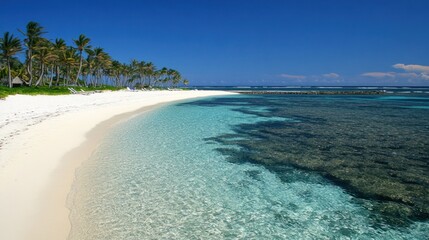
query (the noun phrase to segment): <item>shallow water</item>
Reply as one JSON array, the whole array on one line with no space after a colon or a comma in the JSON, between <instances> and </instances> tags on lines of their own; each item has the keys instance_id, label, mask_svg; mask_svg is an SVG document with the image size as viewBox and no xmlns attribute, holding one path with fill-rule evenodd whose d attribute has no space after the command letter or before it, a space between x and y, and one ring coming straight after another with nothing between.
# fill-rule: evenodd
<instances>
[{"instance_id":1,"label":"shallow water","mask_svg":"<svg viewBox=\"0 0 429 240\"><path fill-rule=\"evenodd\" d=\"M314 130L336 117L331 115L338 112L327 114L327 107L334 108L340 99L333 97L315 99L310 97L258 96L250 97L241 95L236 97L223 97L207 99L163 107L132 119L115 128L94 154L78 171L70 201L72 229L69 239L427 239L428 221L409 221L404 225L397 225L384 221L373 209L376 204L373 200L356 196L341 184L334 183L320 171L301 168L284 161L273 162L277 158L283 160L283 155L266 156L277 147L285 147L284 143L294 145L289 148L294 157L305 159L314 157L314 152L297 154L312 145L297 134L319 137L325 141L327 136L319 136ZM393 99L351 98L339 101L350 105L341 107L345 116L352 113L346 111L351 106L370 109L375 107L365 104L398 101ZM401 100L386 107L411 111L428 111L424 109L407 109L406 106L425 106L426 102L418 101L407 104ZM285 125L289 128L297 127L298 132L289 131L290 137L281 137L282 145L277 145L274 136L285 132ZM275 129L283 131L266 134L267 129ZM271 162L259 160L262 155ZM393 114L388 110L386 116Z\"/></svg>"}]
</instances>

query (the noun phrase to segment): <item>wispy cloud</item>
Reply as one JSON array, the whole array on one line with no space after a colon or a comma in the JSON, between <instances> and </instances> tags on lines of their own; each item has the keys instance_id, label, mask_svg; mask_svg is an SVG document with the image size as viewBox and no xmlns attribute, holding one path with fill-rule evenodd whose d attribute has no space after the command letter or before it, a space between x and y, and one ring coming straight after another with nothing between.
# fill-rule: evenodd
<instances>
[{"instance_id":1,"label":"wispy cloud","mask_svg":"<svg viewBox=\"0 0 429 240\"><path fill-rule=\"evenodd\" d=\"M283 79L282 81L283 83L287 83L306 84L323 84L327 85L332 84L338 84L344 80L338 73L331 72L331 73L322 74L308 75L296 75L284 73L276 76L279 77Z\"/></svg>"},{"instance_id":2,"label":"wispy cloud","mask_svg":"<svg viewBox=\"0 0 429 240\"><path fill-rule=\"evenodd\" d=\"M412 64L408 65L400 63L392 65L392 67L396 69L401 69L407 72L369 72L361 74L361 76L374 78L385 79L395 79L395 81L400 80L416 81L417 80L425 80L425 81L429 80L429 66L420 65Z\"/></svg>"},{"instance_id":3,"label":"wispy cloud","mask_svg":"<svg viewBox=\"0 0 429 240\"><path fill-rule=\"evenodd\" d=\"M411 72L413 73L396 73L396 76L406 78L418 78L419 76L418 74Z\"/></svg>"},{"instance_id":4,"label":"wispy cloud","mask_svg":"<svg viewBox=\"0 0 429 240\"><path fill-rule=\"evenodd\" d=\"M396 73L392 72L369 72L361 74L361 76L377 78L383 78L387 77L394 78L396 75Z\"/></svg>"},{"instance_id":5,"label":"wispy cloud","mask_svg":"<svg viewBox=\"0 0 429 240\"><path fill-rule=\"evenodd\" d=\"M425 80L429 80L429 74L423 73L420 75L421 78Z\"/></svg>"},{"instance_id":6,"label":"wispy cloud","mask_svg":"<svg viewBox=\"0 0 429 240\"><path fill-rule=\"evenodd\" d=\"M383 79L395 79L395 81L400 80L406 80L410 81L421 80L429 80L429 73L425 72L409 72L404 73L392 72L369 72L361 74L361 76L374 78ZM424 69L424 68L419 68L419 71L425 70ZM422 65L417 65L420 66Z\"/></svg>"},{"instance_id":7,"label":"wispy cloud","mask_svg":"<svg viewBox=\"0 0 429 240\"><path fill-rule=\"evenodd\" d=\"M302 75L294 75L288 74L282 73L284 74L280 74L280 77L289 79L302 80L306 78L306 76Z\"/></svg>"},{"instance_id":8,"label":"wispy cloud","mask_svg":"<svg viewBox=\"0 0 429 240\"><path fill-rule=\"evenodd\" d=\"M341 76L339 74L335 73L329 73L325 74L322 74L322 77L329 78L338 78Z\"/></svg>"},{"instance_id":9,"label":"wispy cloud","mask_svg":"<svg viewBox=\"0 0 429 240\"><path fill-rule=\"evenodd\" d=\"M398 64L394 64L393 67L397 69L402 69L409 72L414 72L429 73L429 66L420 65L410 64L412 65L407 65L399 63Z\"/></svg>"}]
</instances>

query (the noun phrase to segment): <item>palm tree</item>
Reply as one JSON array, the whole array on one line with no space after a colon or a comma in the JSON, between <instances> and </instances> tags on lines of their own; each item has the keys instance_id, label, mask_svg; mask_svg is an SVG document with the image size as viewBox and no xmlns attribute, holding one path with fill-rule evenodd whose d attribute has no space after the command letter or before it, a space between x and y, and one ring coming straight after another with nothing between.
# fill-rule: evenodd
<instances>
[{"instance_id":1,"label":"palm tree","mask_svg":"<svg viewBox=\"0 0 429 240\"><path fill-rule=\"evenodd\" d=\"M72 70L76 67L77 63L78 56L75 49L71 47L68 47L63 53L60 57L60 61L62 65L63 65L65 70L63 78L63 85L65 86L69 84L72 71Z\"/></svg>"},{"instance_id":2,"label":"palm tree","mask_svg":"<svg viewBox=\"0 0 429 240\"><path fill-rule=\"evenodd\" d=\"M154 84L156 85L158 82L161 83L161 87L163 87L163 83L165 83L166 82L168 78L167 73L168 75L168 69L165 67L164 67L158 71L157 72L157 79L156 79Z\"/></svg>"},{"instance_id":3,"label":"palm tree","mask_svg":"<svg viewBox=\"0 0 429 240\"><path fill-rule=\"evenodd\" d=\"M181 75L177 70L171 69L170 69L169 74L171 77L170 76L171 85L172 83L173 87L177 87L177 86L180 82L182 80L182 76Z\"/></svg>"},{"instance_id":4,"label":"palm tree","mask_svg":"<svg viewBox=\"0 0 429 240\"><path fill-rule=\"evenodd\" d=\"M48 64L50 62L56 58L56 57L53 50L53 44L49 41L47 39L41 38L38 42L35 48L34 56L38 61L40 65L40 75L38 80L35 84L35 86L38 86L41 82L43 78L45 72L45 68Z\"/></svg>"},{"instance_id":5,"label":"palm tree","mask_svg":"<svg viewBox=\"0 0 429 240\"><path fill-rule=\"evenodd\" d=\"M33 52L37 42L45 32L43 32L43 28L40 24L36 22L31 21L27 24L25 32L21 31L19 31L27 37L23 40L27 48L26 60L27 64L27 71L29 75L30 79L29 80L29 86L33 85L32 84L33 76Z\"/></svg>"},{"instance_id":6,"label":"palm tree","mask_svg":"<svg viewBox=\"0 0 429 240\"><path fill-rule=\"evenodd\" d=\"M90 85L92 84L92 80L91 76L93 75L93 72L95 64L94 54L95 54L93 49L88 49L85 51L87 55L86 61L85 59L86 65L84 70L85 78L85 82L86 86Z\"/></svg>"},{"instance_id":7,"label":"palm tree","mask_svg":"<svg viewBox=\"0 0 429 240\"><path fill-rule=\"evenodd\" d=\"M47 58L47 65L49 69L48 74L50 71L49 82L49 88L51 88L53 82L56 65L58 64L59 57L56 53L55 48L54 50L53 44L52 47L50 49L51 54L49 58Z\"/></svg>"},{"instance_id":8,"label":"palm tree","mask_svg":"<svg viewBox=\"0 0 429 240\"><path fill-rule=\"evenodd\" d=\"M105 52L103 48L101 48L97 47L97 48L92 49L91 53L92 55L91 57L93 62L92 71L92 75L94 76L92 79L92 86L97 86L100 80L102 79L103 73L107 73L110 68L112 65L112 61L110 56Z\"/></svg>"},{"instance_id":9,"label":"palm tree","mask_svg":"<svg viewBox=\"0 0 429 240\"><path fill-rule=\"evenodd\" d=\"M81 72L83 60L83 51L91 48L90 44L89 46L90 39L85 36L86 35L81 34L77 40L74 40L75 45L76 44L78 52L79 52L79 57L80 59L78 73L77 73L75 82L78 83L78 79Z\"/></svg>"},{"instance_id":10,"label":"palm tree","mask_svg":"<svg viewBox=\"0 0 429 240\"><path fill-rule=\"evenodd\" d=\"M73 40L76 47L67 46L63 39L56 39L53 43L43 37L44 29L39 23L31 21L26 25L25 31L18 30L25 36L22 46L19 39L14 37L8 32L4 33L4 38L0 38L0 78L8 75L10 88L12 85L12 75L17 76L22 76L24 81L30 86L34 85L36 86L46 84L49 80L49 88L53 83L58 85L62 78L64 85L73 84L80 84L79 77L87 85L91 84L95 87L100 84L114 84L117 86L150 86L154 85L169 86L176 86L181 83L188 84L188 81L183 79L178 71L166 68L158 70L153 63L149 62L134 60L128 64L115 61L101 48L91 48L89 38L82 34L77 39ZM24 64L20 62L18 58L14 56L23 49L25 45L25 60Z\"/></svg>"},{"instance_id":11,"label":"palm tree","mask_svg":"<svg viewBox=\"0 0 429 240\"><path fill-rule=\"evenodd\" d=\"M133 59L130 64L129 66L131 71L130 72L131 77L130 78L128 82L129 82L129 85L140 85L142 80L143 74L143 65L141 65L139 61L135 59Z\"/></svg>"},{"instance_id":12,"label":"palm tree","mask_svg":"<svg viewBox=\"0 0 429 240\"><path fill-rule=\"evenodd\" d=\"M152 81L155 77L156 68L154 64L151 62L149 62L145 64L145 75L148 80L148 86L150 87L152 83Z\"/></svg>"},{"instance_id":13,"label":"palm tree","mask_svg":"<svg viewBox=\"0 0 429 240\"><path fill-rule=\"evenodd\" d=\"M118 61L114 60L113 62L112 60L112 65L109 71L109 74L108 74L111 78L112 79L115 86L118 87L121 85L120 76L121 78L121 63Z\"/></svg>"},{"instance_id":14,"label":"palm tree","mask_svg":"<svg viewBox=\"0 0 429 240\"><path fill-rule=\"evenodd\" d=\"M9 35L9 32L5 32L3 38L0 39L0 49L2 53L2 57L6 60L7 70L8 68L8 73L9 87L12 88L12 80L10 62L12 57L21 51L22 51L22 46L20 40L12 35L13 34Z\"/></svg>"},{"instance_id":15,"label":"palm tree","mask_svg":"<svg viewBox=\"0 0 429 240\"><path fill-rule=\"evenodd\" d=\"M54 53L57 57L56 61L54 62L55 66L56 76L56 83L58 86L60 79L60 72L61 56L64 55L64 51L65 52L67 47L64 40L60 38L59 39L57 38L54 43L53 45L53 49ZM52 82L51 80L49 87L53 86L52 85Z\"/></svg>"}]
</instances>

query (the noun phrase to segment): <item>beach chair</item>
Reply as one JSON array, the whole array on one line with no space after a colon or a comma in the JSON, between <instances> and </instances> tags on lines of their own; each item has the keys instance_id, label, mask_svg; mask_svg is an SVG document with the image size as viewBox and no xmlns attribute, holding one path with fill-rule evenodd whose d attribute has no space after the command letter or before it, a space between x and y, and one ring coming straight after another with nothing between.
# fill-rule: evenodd
<instances>
[{"instance_id":1,"label":"beach chair","mask_svg":"<svg viewBox=\"0 0 429 240\"><path fill-rule=\"evenodd\" d=\"M127 87L127 90L130 91L134 92L138 90Z\"/></svg>"},{"instance_id":2,"label":"beach chair","mask_svg":"<svg viewBox=\"0 0 429 240\"><path fill-rule=\"evenodd\" d=\"M79 94L88 95L92 93L90 92L85 92L85 91L81 89L81 91L79 92L72 88L68 88L69 91L73 94Z\"/></svg>"},{"instance_id":3,"label":"beach chair","mask_svg":"<svg viewBox=\"0 0 429 240\"><path fill-rule=\"evenodd\" d=\"M84 89L80 89L81 94L83 94L87 95L95 93L94 91L87 91L89 92L82 90Z\"/></svg>"},{"instance_id":4,"label":"beach chair","mask_svg":"<svg viewBox=\"0 0 429 240\"><path fill-rule=\"evenodd\" d=\"M71 88L68 88L69 91L73 94L78 94L78 93L75 89Z\"/></svg>"}]
</instances>

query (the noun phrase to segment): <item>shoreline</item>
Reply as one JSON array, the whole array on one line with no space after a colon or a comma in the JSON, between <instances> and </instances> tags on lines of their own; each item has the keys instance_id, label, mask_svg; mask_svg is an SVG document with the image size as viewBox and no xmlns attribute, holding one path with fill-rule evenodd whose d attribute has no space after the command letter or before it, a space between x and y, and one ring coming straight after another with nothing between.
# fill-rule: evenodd
<instances>
[{"instance_id":1,"label":"shoreline","mask_svg":"<svg viewBox=\"0 0 429 240\"><path fill-rule=\"evenodd\" d=\"M0 224L4 230L0 232L0 239L67 239L71 228L69 217L68 199L75 177L75 171L82 163L90 157L110 128L121 122L163 105L182 100L205 97L233 94L229 92L215 91L191 91L175 92L162 91L153 93L138 92L116 93L101 93L97 96L105 94L125 98L139 96L135 98L93 106L90 104L82 109L77 109L55 114L50 113L40 122L30 126L24 126L27 130L7 141L0 150L0 220ZM54 99L60 101L71 97L57 96L51 96L49 100ZM88 101L87 96L78 96L77 100ZM92 98L97 98L96 93Z\"/></svg>"}]
</instances>

